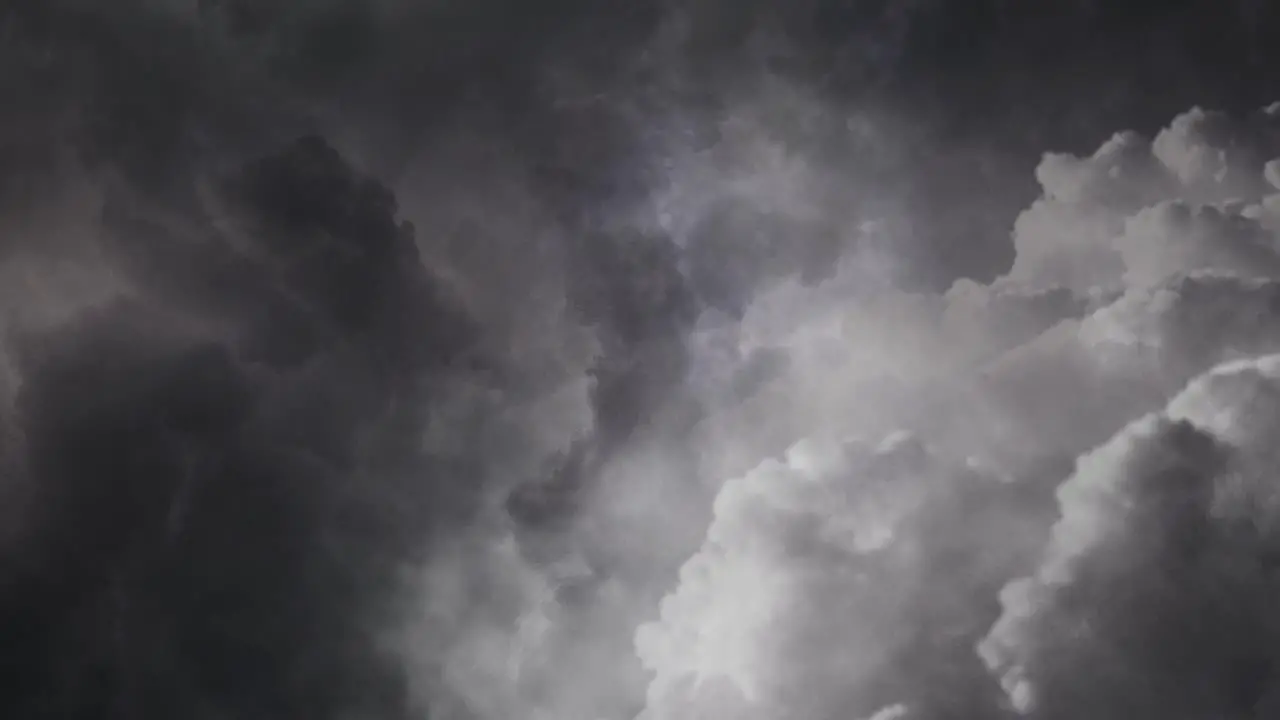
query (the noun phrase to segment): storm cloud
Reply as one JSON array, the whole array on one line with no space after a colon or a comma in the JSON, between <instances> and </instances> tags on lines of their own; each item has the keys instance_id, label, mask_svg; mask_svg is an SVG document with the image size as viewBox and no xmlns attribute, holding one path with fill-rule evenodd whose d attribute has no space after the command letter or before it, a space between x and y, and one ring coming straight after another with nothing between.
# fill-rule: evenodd
<instances>
[{"instance_id":1,"label":"storm cloud","mask_svg":"<svg viewBox=\"0 0 1280 720\"><path fill-rule=\"evenodd\" d=\"M1266 557L1274 353L1280 352L1280 117L1271 102L1267 33L1280 16L1258 3L1171 3L1158 11L1065 1L1030 10L1005 3L877 2L499 2L135 0L113 4L20 0L0 12L0 92L0 177L0 714L20 718L420 718L569 720L715 718L966 718L1265 714L1273 699Z\"/></svg>"}]
</instances>

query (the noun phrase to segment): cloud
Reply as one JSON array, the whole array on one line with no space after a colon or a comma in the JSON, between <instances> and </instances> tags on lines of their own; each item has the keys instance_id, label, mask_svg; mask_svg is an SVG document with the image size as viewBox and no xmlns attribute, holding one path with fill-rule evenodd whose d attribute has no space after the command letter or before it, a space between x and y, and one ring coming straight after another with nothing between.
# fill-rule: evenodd
<instances>
[{"instance_id":1,"label":"cloud","mask_svg":"<svg viewBox=\"0 0 1280 720\"><path fill-rule=\"evenodd\" d=\"M1037 171L1045 194L1020 217L1013 233L1018 255L1009 274L991 284L992 289L1007 287L1051 288L1077 303L1058 324L1044 323L1042 334L981 358L975 383L959 397L985 416L989 434L966 432L956 442L1015 463L1014 457L1072 456L1102 441L1124 423L1157 408L1192 377L1223 361L1277 351L1271 308L1280 242L1267 218L1276 193L1264 180L1265 159L1277 150L1274 108L1241 118L1197 110L1180 115L1151 142L1133 133L1118 134L1087 159L1048 154ZM1208 158L1218 158L1228 170L1204 170ZM991 314L987 323L1006 327Z\"/></svg>"},{"instance_id":2,"label":"cloud","mask_svg":"<svg viewBox=\"0 0 1280 720\"><path fill-rule=\"evenodd\" d=\"M1126 267L1132 279L1141 281L1165 271L1205 268L1195 262L1210 259L1187 257L1185 248L1197 230L1220 217L1208 206L1233 200L1249 205L1274 191L1264 179L1266 163L1280 153L1276 107L1272 106L1244 118L1197 109L1181 114L1152 140L1133 132L1117 133L1088 158L1052 153L1045 156L1036 172L1044 195L1018 218L1014 232L1016 256L1009 278L1032 286L1061 285L1083 294L1096 287L1113 288L1123 284ZM1146 262L1160 261L1163 265L1144 269L1141 246L1160 241L1160 231L1173 230L1175 247L1148 250ZM1217 253L1220 263L1232 249L1248 239L1211 241L1202 251ZM1169 267L1174 262L1194 263L1191 267ZM1149 223L1164 224L1158 228L1147 227Z\"/></svg>"},{"instance_id":3,"label":"cloud","mask_svg":"<svg viewBox=\"0 0 1280 720\"><path fill-rule=\"evenodd\" d=\"M1257 221L1211 206L1192 206L1184 202L1164 202L1141 211L1126 222L1125 233L1116 241L1126 268L1125 286L1141 286L1191 271L1218 271L1244 277L1275 277L1280 270L1280 259L1273 235Z\"/></svg>"},{"instance_id":4,"label":"cloud","mask_svg":"<svg viewBox=\"0 0 1280 720\"><path fill-rule=\"evenodd\" d=\"M757 290L735 331L737 363L761 351L785 360L772 377L703 423L714 442L745 446L744 450L727 449L723 463L707 472L724 477L753 466L753 447L776 452L818 428L831 435L885 432L897 425L926 428L949 446L970 446L967 452L999 456L1075 454L1159 403L1194 374L1250 348L1266 352L1273 335L1245 319L1266 317L1265 290L1238 290L1241 296L1257 291L1256 311L1233 313L1208 296L1235 283L1277 277L1277 238L1268 218L1275 193L1263 177L1277 128L1271 108L1243 118L1195 109L1178 117L1152 141L1134 133L1119 133L1089 157L1047 154L1037 173L1044 195L1023 214L1013 230L1017 256L1009 273L988 285L961 279L943 294L895 289L875 263L876 237L894 229L866 222L845 240L851 246L828 279L815 285L794 274ZM987 419L975 428L954 423L945 407L963 406ZM1231 172L1204 170L1205 158L1221 158Z\"/></svg>"},{"instance_id":5,"label":"cloud","mask_svg":"<svg viewBox=\"0 0 1280 720\"><path fill-rule=\"evenodd\" d=\"M1269 479L1274 460L1272 439L1280 423L1280 359L1270 357L1226 364L1195 380L1162 411L1139 420L1078 462L1075 474L1058 489L1062 518L1053 528L1052 542L1035 573L1006 587L1001 595L1005 613L981 646L981 654L1001 677L1015 707L1034 717L1156 717L1182 713L1197 716L1262 716L1274 702L1274 625L1269 618L1275 592L1267 565L1274 546L1275 498Z\"/></svg>"},{"instance_id":6,"label":"cloud","mask_svg":"<svg viewBox=\"0 0 1280 720\"><path fill-rule=\"evenodd\" d=\"M5 328L0 437L4 483L0 602L23 691L3 699L10 714L241 715L631 718L654 692L652 713L806 717L831 709L867 717L981 717L994 712L999 688L971 649L999 612L995 589L1027 571L1048 536L1059 467L1221 360L1274 351L1275 109L1244 117L1189 111L1152 139L1123 132L1092 156L1047 155L1036 174L1043 194L1014 227L1018 260L997 282L959 281L943 293L908 281L991 274L1005 207L1024 202L1004 175L1008 138L939 141L901 105L869 95L853 118L832 95L838 82L805 83L802 58L751 32L753 13L705 6L672 20L665 2L618 13L570 1L531 11L513 4L129 2L109 10L53 0L22 4L1 19L0 78L25 101L1 112L0 318ZM880 4L850 13L887 32L857 64L898 86L897 53L912 44L935 45L928 15L942 4ZM847 437L879 438L906 426L914 441L836 451ZM881 544L857 539L874 513L894 526ZM667 615L648 627L641 659L632 636L670 593ZM757 618L725 609L746 595L777 615ZM720 665L721 677L688 682L703 664ZM667 34L633 54L655 23ZM710 57L741 43L732 63Z\"/></svg>"},{"instance_id":7,"label":"cloud","mask_svg":"<svg viewBox=\"0 0 1280 720\"><path fill-rule=\"evenodd\" d=\"M722 403L701 423L702 473L719 491L707 539L682 570L680 583L664 601L661 620L637 633L637 651L654 676L644 717L821 715L824 704L861 716L901 705L908 717L1001 716L1000 695L971 650L999 615L996 590L1029 571L1052 534L1053 496L1073 459L1147 413L1158 410L1191 379L1221 363L1280 352L1274 320L1277 241L1270 216L1275 190L1265 178L1273 144L1274 112L1270 109L1241 120L1196 110L1179 117L1152 142L1126 132L1089 157L1048 156L1038 172L1045 193L1014 228L1019 255L1008 275L988 285L960 280L947 293L909 292L874 282L853 254L825 281L812 286L793 276L756 294L737 324L727 319L698 326L707 343L695 347L722 371L705 375L728 387L735 367L766 351L778 361L742 398ZM931 445L935 465L919 474L953 480L922 483L928 492L890 496L921 508L884 549L873 553L831 540L789 540L840 523L856 524L877 494L856 481L850 500L827 498L829 478L875 475L834 461L827 472L808 467L794 447L836 447L848 435L878 436L895 425L912 428ZM995 515L976 519L976 498ZM798 442L783 460L761 460ZM933 598L959 595L952 605ZM720 486L714 477L738 477Z\"/></svg>"},{"instance_id":8,"label":"cloud","mask_svg":"<svg viewBox=\"0 0 1280 720\"><path fill-rule=\"evenodd\" d=\"M1071 457L1103 441L1123 424L1162 405L1170 395L1196 375L1221 362L1280 351L1280 333L1273 315L1277 282L1212 272L1173 275L1155 286L1135 288L1081 320L1070 320L984 365L977 383L962 395L970 409L983 413L986 421L964 435L973 453L986 449L1007 462L1056 455Z\"/></svg>"},{"instance_id":9,"label":"cloud","mask_svg":"<svg viewBox=\"0 0 1280 720\"><path fill-rule=\"evenodd\" d=\"M1014 511L996 479L941 457L910 435L894 435L879 444L804 442L792 447L783 459L768 461L721 488L703 547L681 568L679 585L663 600L660 619L636 632L637 653L654 676L643 718L724 717L828 717L833 711L868 716L900 702L904 716L963 706L979 708L992 692L970 650L972 643L943 641L940 636L972 636L986 614L970 610L1010 558L1025 515Z\"/></svg>"},{"instance_id":10,"label":"cloud","mask_svg":"<svg viewBox=\"0 0 1280 720\"><path fill-rule=\"evenodd\" d=\"M4 542L5 674L22 680L1 698L7 714L77 716L90 710L122 715L298 714L327 718L367 712L393 718L407 712L407 679L397 661L374 641L394 610L402 565L416 561L434 533L466 511L476 491L447 481L444 463L417 450L435 384L470 371L453 369L468 346L467 322L434 288L388 190L352 169L323 140L305 139L236 171L218 191L226 230L117 186L108 195L100 224L85 227L119 290L113 295L60 316L42 317L12 327L7 348L18 380L11 415L23 517Z\"/></svg>"}]
</instances>

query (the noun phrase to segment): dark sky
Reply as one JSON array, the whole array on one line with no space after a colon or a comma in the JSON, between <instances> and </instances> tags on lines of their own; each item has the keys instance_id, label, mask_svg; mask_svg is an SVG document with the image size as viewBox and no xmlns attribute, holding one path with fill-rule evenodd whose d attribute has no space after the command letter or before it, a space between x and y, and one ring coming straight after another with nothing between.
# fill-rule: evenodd
<instances>
[{"instance_id":1,"label":"dark sky","mask_svg":"<svg viewBox=\"0 0 1280 720\"><path fill-rule=\"evenodd\" d=\"M14 128L10 139L45 131L38 108L90 101L92 125L84 142L134 162L195 144L196 133L215 144L263 142L325 117L377 138L372 159L386 175L444 119L462 113L484 114L495 133L515 140L535 161L566 164L601 183L618 182L630 131L610 127L609 118L578 119L550 102L541 82L552 68L580 77L590 91L630 91L654 80L625 69L672 12L688 13L691 31L664 58L689 77L689 90L672 103L713 102L725 86L754 79L761 62L752 38L764 34L775 40L764 68L813 86L838 107L874 107L896 119L907 138L885 173L931 209L911 251L932 283L967 272L987 277L1007 262L1002 230L1031 196L1028 171L1047 149L1084 151L1120 127L1152 132L1176 112L1196 104L1237 111L1271 102L1280 11L1262 2L1025 2L990 0L961 4L936 1L638 2L623 6L579 0L536 4L487 0L472 3L332 0L304 5L277 0L130 1L120 5L16 0L8 12L6 78L36 128ZM1008 203L988 213L990 192L971 195L995 183ZM581 126L622 137L582 138ZM569 136L580 150L552 151ZM981 204L983 220L965 209Z\"/></svg>"},{"instance_id":2,"label":"dark sky","mask_svg":"<svg viewBox=\"0 0 1280 720\"><path fill-rule=\"evenodd\" d=\"M1010 267L1012 221L1039 194L1033 170L1045 151L1088 152L1121 128L1151 133L1194 104L1242 113L1280 98L1280 7L1261 0L842 0L114 0L8 0L0 5L0 261L14 269L3 295L5 372L0 549L0 717L25 720L410 718L410 678L373 637L400 608L400 574L467 527L497 485L484 468L520 444L465 440L441 453L421 441L465 388L483 388L499 409L518 406L556 380L525 338L493 323L542 307L518 282L562 281L568 319L597 333L589 370L591 427L547 466L528 467L504 508L529 535L536 563L558 552L554 537L600 468L636 438L682 438L705 410L672 394L689 370L688 333L705 309L735 313L771 271L820 275L833 258L822 242L719 274L724 256L677 246L651 228L618 229L605 220L642 199L653 181L652 129L674 114L686 119L692 146L715 146L738 101L770 77L802 90L825 110L819 126L788 137L833 166L854 168L865 193L839 202L882 210L889 203L903 224L892 248L910 285L940 288L963 276L988 281ZM534 231L504 254L476 258L442 240L453 211L469 201L518 225L534 215L567 239L534 250ZM849 142L844 118L871 114L882 133L874 148ZM465 139L497 157L492 166L442 151ZM509 180L537 210L524 215L497 189ZM424 198L409 192L422 176L454 193ZM443 422L466 439L469 419L453 415ZM477 310L494 297L502 312Z\"/></svg>"}]
</instances>

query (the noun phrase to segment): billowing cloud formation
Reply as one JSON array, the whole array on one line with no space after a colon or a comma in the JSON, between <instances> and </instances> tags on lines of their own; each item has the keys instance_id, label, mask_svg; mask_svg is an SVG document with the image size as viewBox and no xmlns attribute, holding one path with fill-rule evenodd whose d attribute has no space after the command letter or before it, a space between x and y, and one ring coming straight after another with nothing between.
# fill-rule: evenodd
<instances>
[{"instance_id":1,"label":"billowing cloud formation","mask_svg":"<svg viewBox=\"0 0 1280 720\"><path fill-rule=\"evenodd\" d=\"M1242 120L1196 109L1177 118L1151 142L1133 133L1119 133L1090 158L1047 155L1037 172L1045 194L1018 219L1013 236L1019 252L1010 272L992 287L1056 287L1073 295L1087 313L1045 329L1042 335L987 360L965 402L985 410L996 437L969 439L1004 455L1073 455L1105 439L1123 423L1160 406L1168 396L1200 372L1229 359L1276 351L1279 347L1273 317L1273 281L1280 276L1280 239L1269 219L1278 192L1264 170L1276 153L1280 124L1274 105Z\"/></svg>"},{"instance_id":2,"label":"billowing cloud formation","mask_svg":"<svg viewBox=\"0 0 1280 720\"><path fill-rule=\"evenodd\" d=\"M652 717L717 717L726 711L719 696L727 692L739 697L738 709L752 708L744 717L798 713L796 702L806 698L830 700L805 689L805 683L825 684L813 671L822 667L844 679L852 693L868 667L883 661L873 649L888 642L876 635L888 627L881 617L891 608L875 607L875 587L867 588L862 566L894 537L899 519L909 507L878 507L875 498L882 484L890 487L910 483L909 491L926 492L937 469L923 448L905 443L896 449L797 446L782 461L771 461L721 489L705 546L682 568L680 590L663 601L661 624L641 629L636 642L642 658L658 675L650 690L648 710ZM819 635L832 618L852 616L855 608L869 621L849 628L847 636L826 635L831 645L821 644ZM816 708L799 716L818 717L832 708ZM708 701L697 700L703 691L712 694Z\"/></svg>"},{"instance_id":3,"label":"billowing cloud formation","mask_svg":"<svg viewBox=\"0 0 1280 720\"><path fill-rule=\"evenodd\" d=\"M733 716L794 711L786 703L800 687L815 706L936 717L997 714L999 690L971 649L999 614L995 589L1026 571L1049 534L1052 490L1076 455L1165 401L1191 377L1224 360L1274 351L1271 186L1259 151L1194 127L1212 114L1190 113L1167 130L1158 153L1138 137L1124 136L1130 152L1153 171L1125 207L1110 208L1121 193L1103 187L1126 174L1097 169L1111 157L1070 160L1080 172L1070 193L1046 181L1046 197L1027 216L1049 203L1063 220L1098 221L1095 241L1056 248L1055 259L1090 272L1019 276L1018 268L992 285L961 281L944 294L898 291L877 275L871 254L848 253L824 280L788 261L729 283L751 302L709 310L680 248L652 235L654 224L637 223L631 235L584 235L571 267L614 268L632 281L600 284L574 279L566 296L583 323L596 327L600 353L584 438L572 443L543 481L519 489L505 507L517 521L514 531L501 522L427 566L424 597L436 624L460 623L452 641L424 641L408 652L425 683L424 692L457 698L450 712L502 719L523 712L558 717L627 715L643 684L622 640L671 585L685 608L641 632L641 660L657 673L646 712L655 717L699 711ZM868 625L884 629L856 681L795 667L769 680L774 655L767 644L720 678L689 686L690 668L662 664L654 638L677 638L705 619L730 639L774 638L793 650L816 631L797 613L765 617L716 612L715 596L669 574L697 546L703 505L727 476L768 476L769 458L804 438L818 448L857 435L876 437L895 426L914 427L938 449L935 473L951 478L986 477L984 482L931 483L926 523L906 524L901 548L866 555L838 547L812 562L853 563L879 582L872 598L893 610L883 618L868 600L865 616L849 609L851 638ZM1225 190L1200 176L1168 169L1176 152L1211 157L1214 143L1235 148L1224 156L1258 171ZM845 230L847 247L860 248L889 228L869 222ZM821 588L800 578L779 591L784 611ZM436 595L459 573L469 576L471 602ZM772 172L751 164L708 176L733 188L735 172ZM745 693L733 679L735 672L777 692ZM838 505L810 510L811 516L839 523ZM730 232L673 216L671 227ZM501 581L508 573L529 574L517 593ZM687 197L694 218L719 206ZM697 562L714 569L716 555L698 552ZM510 457L498 474L520 474ZM753 195L739 189L734 200L750 205ZM789 232L815 233L801 222ZM589 693L575 678L591 676Z\"/></svg>"},{"instance_id":4,"label":"billowing cloud formation","mask_svg":"<svg viewBox=\"0 0 1280 720\"><path fill-rule=\"evenodd\" d=\"M997 587L1030 571L1050 532L1051 492L1072 460L1221 360L1276 351L1274 235L1280 227L1273 108L1244 118L1190 111L1152 140L1122 133L1092 157L1047 156L1037 173L1044 195L1015 226L1016 264L997 282L960 281L943 293L904 280L992 276L1001 233L974 233L1007 222L1028 174L1004 179L1005 141L931 138L912 117L944 115L862 94L855 114L831 97L850 67L896 86L900 47L935 47L964 23L929 24L944 3L865 3L810 24L811 2L760 13L789 26L872 27L853 58L823 60L822 83L805 84L804 59L760 32L740 3L552 3L583 22L517 3L134 1L20 0L0 16L0 81L24 102L0 108L0 318L3 322L0 633L7 649L0 714L22 717L335 717L593 720L647 716L966 718L996 716L1001 688L971 649L998 616ZM989 125L999 104L967 97L985 83L933 83L920 98L958 91ZM875 441L900 426L912 429L905 444ZM725 45L743 46L730 63L715 59ZM630 53L654 24L662 38Z\"/></svg>"},{"instance_id":5,"label":"billowing cloud formation","mask_svg":"<svg viewBox=\"0 0 1280 720\"><path fill-rule=\"evenodd\" d=\"M1152 141L1133 132L1118 133L1087 159L1061 154L1046 155L1036 172L1044 195L1016 221L1014 236L1016 255L1009 279L1037 286L1062 285L1083 294L1097 287L1115 290L1127 278L1146 282L1165 273L1206 268L1205 260L1215 267L1259 259L1247 220L1227 217L1211 206L1229 201L1251 204L1276 191L1265 178L1265 167L1280 151L1280 106L1271 106L1247 118L1237 119L1226 114L1195 109L1178 117Z\"/></svg>"},{"instance_id":6,"label":"billowing cloud formation","mask_svg":"<svg viewBox=\"0 0 1280 720\"><path fill-rule=\"evenodd\" d=\"M1263 349L1271 334L1241 325L1252 313L1213 315L1201 297L1172 300L1199 285L1272 278L1280 271L1272 208L1276 189L1265 176L1280 130L1274 107L1240 120L1221 113L1196 110L1183 114L1153 140L1121 132L1090 157L1048 154L1036 172L1044 194L1014 225L1017 257L1009 273L988 286L963 279L942 295L886 289L866 249L892 228L863 223L847 242L863 250L847 254L832 278L814 289L795 279L756 295L744 314L736 344L748 355L762 349L786 358L785 369L761 388L758 397L710 421L720 435L778 451L819 426L832 435L882 432L894 426L947 423L935 410L941 397L960 394L943 405L961 403L987 416L983 424L998 437L956 439L973 454L1073 454L1099 441L1125 421L1152 408L1193 375L1249 345ZM725 461L728 473L742 472L753 460ZM1208 273L1223 275L1223 281L1183 279ZM893 416L881 426L865 415ZM1214 337L1198 340L1199 324Z\"/></svg>"},{"instance_id":7,"label":"billowing cloud formation","mask_svg":"<svg viewBox=\"0 0 1280 720\"><path fill-rule=\"evenodd\" d=\"M1273 107L1242 120L1198 110L1180 116L1152 142L1132 133L1117 135L1092 157L1046 156L1038 174L1045 193L1014 227L1018 256L1009 274L988 285L960 280L945 294L909 293L868 282L854 261L814 288L787 280L756 296L734 328L707 335L737 348L739 361L765 350L776 354L775 369L756 388L703 423L706 454L726 453L703 467L743 476L722 486L704 547L688 562L658 621L637 633L637 652L655 675L644 717L753 717L898 714L908 717L995 717L1004 715L1000 693L972 650L999 615L995 589L1034 570L1034 560L1052 535L1053 492L1075 458L1143 415L1160 409L1193 378L1221 363L1280 352L1276 315L1280 252L1274 221L1277 118ZM825 472L806 466L794 448L783 462L762 459L787 447L838 447L845 436L880 436L896 425L914 428L934 449L915 481L878 486L876 471L844 456ZM906 513L884 548L872 551L822 536L823 527L857 525L881 491L921 514ZM835 485L853 493L837 502L825 496ZM1074 705L1054 717L1079 717L1090 708Z\"/></svg>"},{"instance_id":8,"label":"billowing cloud formation","mask_svg":"<svg viewBox=\"0 0 1280 720\"><path fill-rule=\"evenodd\" d=\"M1075 474L1059 489L1061 515L1045 557L1033 576L1009 584L1002 593L1005 614L981 646L982 656L1000 676L1014 708L1037 717L1265 716L1269 711L1268 621L1251 603L1265 604L1266 508L1276 409L1271 406L1280 338L1276 326L1277 235L1269 219L1277 190L1269 169L1276 151L1273 107L1244 123L1199 110L1180 117L1146 152L1131 153L1118 171L1117 143L1140 149L1142 142L1122 136L1076 171L1081 184L1033 207L1018 230L1030 239L1026 223L1056 211L1096 222L1095 246L1056 253L1093 269L1072 279L1122 289L1120 297L1083 320L1039 338L992 369L988 384L1003 411L1016 407L1007 426L1031 452L1070 454L1102 442L1118 425L1161 407L1078 461ZM1119 213L1107 203L1133 201L1117 183L1136 175L1150 196ZM1197 375L1223 362L1229 363L1196 380L1170 402L1166 400Z\"/></svg>"},{"instance_id":9,"label":"billowing cloud formation","mask_svg":"<svg viewBox=\"0 0 1280 720\"><path fill-rule=\"evenodd\" d=\"M946 460L911 436L894 435L880 445L803 443L722 487L704 546L681 568L679 589L663 601L660 620L639 630L636 640L639 656L655 676L642 719L826 717L838 712L860 718L883 710L890 717L942 711L956 713L985 706L992 693L968 648L949 647L938 636L972 633L970 608L989 592L990 567L1007 566L1027 543L1027 507L1017 507L1018 496L988 474Z\"/></svg>"},{"instance_id":10,"label":"billowing cloud formation","mask_svg":"<svg viewBox=\"0 0 1280 720\"><path fill-rule=\"evenodd\" d=\"M1267 717L1277 709L1275 603L1277 590L1271 565L1276 545L1275 437L1280 428L1280 357L1226 364L1196 380L1161 412L1140 420L1079 461L1075 473L1058 491L1062 517L1053 530L1053 539L1036 574L1008 585L1002 593L1005 613L980 648L1020 711L1038 718L1099 717Z\"/></svg>"}]
</instances>

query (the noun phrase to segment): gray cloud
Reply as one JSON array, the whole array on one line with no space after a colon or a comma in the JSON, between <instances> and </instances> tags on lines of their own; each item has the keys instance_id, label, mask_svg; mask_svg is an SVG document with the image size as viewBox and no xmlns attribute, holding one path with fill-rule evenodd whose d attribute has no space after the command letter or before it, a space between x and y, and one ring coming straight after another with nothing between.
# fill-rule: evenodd
<instances>
[{"instance_id":1,"label":"gray cloud","mask_svg":"<svg viewBox=\"0 0 1280 720\"><path fill-rule=\"evenodd\" d=\"M1161 717L1177 714L1196 716L1263 716L1275 701L1273 624L1269 618L1273 589L1267 566L1274 520L1274 494L1267 479L1274 460L1271 440L1276 428L1276 359L1272 357L1223 365L1195 381L1162 412L1139 420L1078 462L1076 473L1058 489L1062 515L1044 559L1034 574L1007 586L1001 594L1005 612L981 647L982 654L1001 677L1015 707L1033 717Z\"/></svg>"},{"instance_id":2,"label":"gray cloud","mask_svg":"<svg viewBox=\"0 0 1280 720\"><path fill-rule=\"evenodd\" d=\"M816 287L786 283L757 296L733 337L741 347L776 347L790 359L756 396L711 416L703 443L726 448L727 459L706 467L746 476L723 484L705 543L682 572L681 584L664 600L662 621L637 632L637 653L655 673L646 712L656 719L700 712L736 717L847 711L860 716L902 706L907 717L1000 716L1007 712L972 650L998 616L995 589L1029 571L1045 542L1052 549L1052 495L1073 459L1136 419L1161 407L1191 379L1220 363L1277 352L1272 316L1276 240L1265 220L1272 189L1265 179L1267 113L1245 123L1197 110L1175 120L1154 144L1126 134L1087 159L1048 156L1039 174L1046 191L1014 231L1019 250L1076 272L1030 272L1020 257L1010 274L988 285L963 280L941 295L850 283L842 272ZM800 439L820 446L863 434L878 438L895 424L915 428L938 449L933 465L908 471L911 481L882 485L895 501L927 508L884 549L891 562L872 561L856 548L800 542L803 557L765 552L775 534L816 532L842 523L868 533L893 513L860 514L857 502L874 503L878 491L853 492L853 506L830 499L805 504L763 499L825 486L788 457L784 464L762 459ZM697 665L712 637L724 637L723 665ZM842 609L820 612L827 586L843 576L853 584L830 592ZM856 464L834 475L873 485L874 472ZM787 585L789 578L811 572L817 585ZM1224 169L1178 158L1226 158ZM752 486L765 509L738 500ZM746 586L764 606L753 615ZM1119 162L1150 171L1114 170Z\"/></svg>"},{"instance_id":3,"label":"gray cloud","mask_svg":"<svg viewBox=\"0 0 1280 720\"><path fill-rule=\"evenodd\" d=\"M25 101L0 110L0 316L4 331L0 627L19 686L0 697L3 713L57 717L308 717L603 718L713 716L999 717L1000 686L972 650L1000 613L996 589L1033 569L1056 512L1051 495L1071 461L1220 361L1274 351L1275 113L1186 112L1150 141L1124 133L1092 155L1033 158L1049 145L1079 152L1129 117L1105 88L1142 84L1145 57L1120 29L1109 35L1137 70L1086 57L1078 67L1007 63L1045 16L1062 42L1095 37L1084 18L1116 12L1063 3L1033 17L1009 7L974 26L944 3L638 4L558 3L132 2L107 7L64 0L20 3L0 14L0 83ZM1159 65L1158 102L1133 116L1148 134L1173 110L1208 97L1237 109L1257 100ZM725 677L701 677L654 647L689 648L700 631L738 652ZM871 439L820 473L802 448L842 448L850 437ZM1091 86L1032 94L1025 83L1070 76ZM724 609L751 597L779 612L766 618ZM884 545L850 542L891 518ZM915 440L880 447L879 438L904 426ZM1038 191L1042 196L1015 223L1010 268L1007 227Z\"/></svg>"}]
</instances>

